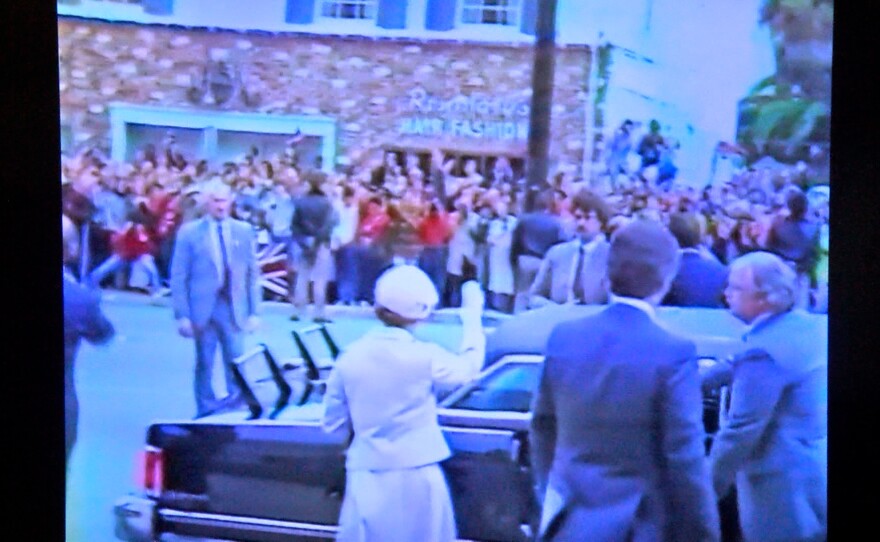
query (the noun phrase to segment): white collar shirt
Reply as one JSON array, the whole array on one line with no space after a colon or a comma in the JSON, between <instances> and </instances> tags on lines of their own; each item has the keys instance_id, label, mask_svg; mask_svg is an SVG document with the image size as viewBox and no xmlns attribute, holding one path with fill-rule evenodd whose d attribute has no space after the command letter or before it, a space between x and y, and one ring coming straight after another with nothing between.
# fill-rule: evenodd
<instances>
[{"instance_id":1,"label":"white collar shirt","mask_svg":"<svg viewBox=\"0 0 880 542\"><path fill-rule=\"evenodd\" d=\"M656 312L654 307L649 303L644 300L630 297L618 296L610 294L609 299L611 303L618 303L628 305L638 309L647 314L651 319L656 321Z\"/></svg>"}]
</instances>

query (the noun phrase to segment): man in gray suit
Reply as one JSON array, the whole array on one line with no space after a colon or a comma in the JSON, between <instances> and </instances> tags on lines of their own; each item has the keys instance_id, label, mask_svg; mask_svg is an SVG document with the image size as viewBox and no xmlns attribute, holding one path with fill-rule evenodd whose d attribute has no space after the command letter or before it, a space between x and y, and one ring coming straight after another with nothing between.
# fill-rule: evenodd
<instances>
[{"instance_id":1,"label":"man in gray suit","mask_svg":"<svg viewBox=\"0 0 880 542\"><path fill-rule=\"evenodd\" d=\"M229 217L232 198L230 188L217 179L210 183L205 192L207 214L202 218L183 225L177 235L171 267L171 286L174 315L178 323L178 331L182 336L195 339L196 357L194 386L197 412L196 417L201 417L226 406L232 407L241 401L239 388L234 380L231 368L234 359L243 353L243 332L249 332L256 328L259 299L258 281L259 272L256 260L253 229L250 224ZM215 353L219 341L222 352L228 395L223 401L217 401L211 384Z\"/></svg>"},{"instance_id":2,"label":"man in gray suit","mask_svg":"<svg viewBox=\"0 0 880 542\"><path fill-rule=\"evenodd\" d=\"M551 333L533 411L531 435L533 465L543 506L538 540L550 541L718 541L719 519L705 455L701 389L694 343L671 333L655 320L654 309L670 286L678 265L678 246L671 234L655 221L636 220L614 233L608 255L607 280L611 305L595 314L561 323Z\"/></svg>"},{"instance_id":3,"label":"man in gray suit","mask_svg":"<svg viewBox=\"0 0 880 542\"><path fill-rule=\"evenodd\" d=\"M529 293L529 309L539 308L550 303L561 304L569 303L590 304L601 304L607 302L607 293L603 282L609 245L603 232L610 215L610 210L601 197L587 190L583 190L574 196L572 203L572 213L575 223L575 239L552 246L543 259Z\"/></svg>"},{"instance_id":4,"label":"man in gray suit","mask_svg":"<svg viewBox=\"0 0 880 542\"><path fill-rule=\"evenodd\" d=\"M781 258L766 252L753 252L732 262L728 286L725 292L732 313L751 326L743 337L746 351L732 360L732 381L729 412L712 446L710 457L714 488L718 498L723 498L736 485L741 531L746 542L816 542L825 540L827 521L827 320L794 308L799 293L797 274Z\"/></svg>"}]
</instances>

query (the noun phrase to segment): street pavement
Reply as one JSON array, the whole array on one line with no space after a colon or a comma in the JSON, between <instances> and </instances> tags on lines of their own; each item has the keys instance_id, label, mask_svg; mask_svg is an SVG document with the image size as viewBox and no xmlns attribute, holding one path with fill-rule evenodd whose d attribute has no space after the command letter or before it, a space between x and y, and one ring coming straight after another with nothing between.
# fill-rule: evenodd
<instances>
[{"instance_id":1,"label":"street pavement","mask_svg":"<svg viewBox=\"0 0 880 542\"><path fill-rule=\"evenodd\" d=\"M192 385L195 353L193 342L177 335L169 298L162 299L160 305L152 305L146 295L108 290L103 295L103 309L116 328L116 337L109 344L98 347L83 342L76 364L76 383L80 404L79 434L69 467L66 498L66 541L71 542L111 542L115 540L112 508L115 500L136 488L137 457L143 448L147 428L153 420L191 419L195 412ZM298 356L290 331L313 325L311 321L292 322L288 319L291 309L286 303L263 303L260 327L246 338L246 351L264 342L279 361ZM377 323L369 308L328 307L328 315L335 321L327 326L340 346L350 343ZM454 318L448 317L423 325L416 334L453 348L460 339L460 328L449 324ZM215 369L215 388L220 396L226 394L222 385L222 368L218 360Z\"/></svg>"}]
</instances>

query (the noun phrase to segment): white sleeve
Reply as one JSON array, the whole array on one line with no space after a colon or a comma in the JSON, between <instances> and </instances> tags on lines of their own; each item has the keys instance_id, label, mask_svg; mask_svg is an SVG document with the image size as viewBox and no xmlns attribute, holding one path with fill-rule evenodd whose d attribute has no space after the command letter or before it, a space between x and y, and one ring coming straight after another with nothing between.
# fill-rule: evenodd
<instances>
[{"instance_id":1,"label":"white sleeve","mask_svg":"<svg viewBox=\"0 0 880 542\"><path fill-rule=\"evenodd\" d=\"M322 427L325 432L330 433L334 432L342 428L350 433L352 430L347 399L339 369L335 367L329 375L323 400L324 412L321 422Z\"/></svg>"},{"instance_id":2,"label":"white sleeve","mask_svg":"<svg viewBox=\"0 0 880 542\"><path fill-rule=\"evenodd\" d=\"M434 344L427 345L430 349L429 353L430 357L432 377L433 381L438 384L463 384L475 378L481 369L485 356L486 339L481 327L472 325L465 325L463 335L458 354L453 353L438 345Z\"/></svg>"}]
</instances>

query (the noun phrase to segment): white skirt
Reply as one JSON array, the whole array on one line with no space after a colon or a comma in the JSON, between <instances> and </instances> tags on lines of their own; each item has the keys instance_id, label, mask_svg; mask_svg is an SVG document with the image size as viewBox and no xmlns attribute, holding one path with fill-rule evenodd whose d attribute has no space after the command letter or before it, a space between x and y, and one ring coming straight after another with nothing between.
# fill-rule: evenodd
<instances>
[{"instance_id":1,"label":"white skirt","mask_svg":"<svg viewBox=\"0 0 880 542\"><path fill-rule=\"evenodd\" d=\"M360 470L347 472L345 497L341 509L339 530L336 540L342 542L454 542L457 537L451 499L444 475L437 463L426 466L399 470L367 471Z\"/></svg>"}]
</instances>

